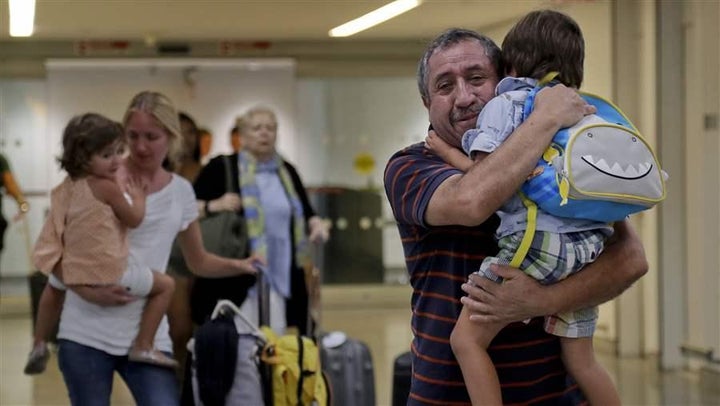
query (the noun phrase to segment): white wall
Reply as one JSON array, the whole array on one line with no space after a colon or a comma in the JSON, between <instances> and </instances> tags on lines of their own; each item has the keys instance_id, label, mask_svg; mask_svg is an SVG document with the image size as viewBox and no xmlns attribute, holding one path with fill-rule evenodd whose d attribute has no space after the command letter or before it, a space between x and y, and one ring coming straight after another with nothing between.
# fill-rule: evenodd
<instances>
[{"instance_id":1,"label":"white wall","mask_svg":"<svg viewBox=\"0 0 720 406\"><path fill-rule=\"evenodd\" d=\"M267 105L276 111L282 142L279 149L291 159L295 159L295 87L294 62L290 59L265 60L155 59L134 59L130 60L50 60L47 65L48 103L49 108L48 139L52 154L58 154L60 145L59 141L62 129L70 117L80 112L95 111L120 121L132 96L143 90L154 90L162 92L172 99L179 110L188 112L200 126L209 128L213 134L217 134L211 149L211 155L230 150L228 134L238 115L248 108L258 104ZM52 185L60 181L63 175L52 169L49 178Z\"/></svg>"},{"instance_id":2,"label":"white wall","mask_svg":"<svg viewBox=\"0 0 720 406\"><path fill-rule=\"evenodd\" d=\"M720 131L718 127L720 118L720 52L719 39L720 5L716 2L696 2L685 2L685 15L687 23L686 54L686 110L685 159L693 165L688 165L685 179L677 179L685 183L686 191L685 202L687 209L685 220L687 224L687 239L685 247L687 251L687 293L687 329L684 345L706 351L713 351L716 360L720 361L720 298L717 291L720 284L720 197ZM714 369L720 372L720 365L715 364ZM711 365L702 360L699 365ZM690 366L699 366L696 362Z\"/></svg>"}]
</instances>

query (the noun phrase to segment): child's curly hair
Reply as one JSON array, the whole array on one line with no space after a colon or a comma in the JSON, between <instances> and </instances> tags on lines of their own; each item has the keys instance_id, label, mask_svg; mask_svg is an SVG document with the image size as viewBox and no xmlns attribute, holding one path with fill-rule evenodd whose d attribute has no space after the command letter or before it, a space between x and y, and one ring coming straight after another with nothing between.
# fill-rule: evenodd
<instances>
[{"instance_id":1,"label":"child's curly hair","mask_svg":"<svg viewBox=\"0 0 720 406\"><path fill-rule=\"evenodd\" d=\"M64 129L62 140L63 148L62 156L58 158L61 168L65 170L72 179L87 175L88 166L92 156L119 140L124 140L124 131L121 124L96 113L86 113L72 118Z\"/></svg>"}]
</instances>

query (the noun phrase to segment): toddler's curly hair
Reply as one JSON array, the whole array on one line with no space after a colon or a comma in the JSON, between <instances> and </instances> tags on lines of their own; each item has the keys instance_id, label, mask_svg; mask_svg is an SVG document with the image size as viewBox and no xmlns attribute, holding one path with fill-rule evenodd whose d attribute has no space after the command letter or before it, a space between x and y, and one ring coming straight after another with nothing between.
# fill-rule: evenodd
<instances>
[{"instance_id":1,"label":"toddler's curly hair","mask_svg":"<svg viewBox=\"0 0 720 406\"><path fill-rule=\"evenodd\" d=\"M93 155L119 140L124 140L124 130L121 124L96 113L86 113L72 118L64 129L62 140L63 150L62 156L58 158L61 168L65 170L72 179L87 175L89 163Z\"/></svg>"}]
</instances>

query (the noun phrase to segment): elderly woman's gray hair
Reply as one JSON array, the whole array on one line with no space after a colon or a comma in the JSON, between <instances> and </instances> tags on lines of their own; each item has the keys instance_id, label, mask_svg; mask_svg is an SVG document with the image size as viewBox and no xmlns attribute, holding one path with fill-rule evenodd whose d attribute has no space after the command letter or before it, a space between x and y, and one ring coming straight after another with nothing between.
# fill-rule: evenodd
<instances>
[{"instance_id":1,"label":"elderly woman's gray hair","mask_svg":"<svg viewBox=\"0 0 720 406\"><path fill-rule=\"evenodd\" d=\"M260 114L264 114L270 116L273 122L277 125L277 117L274 111L270 108L266 106L257 106L250 109L236 119L236 124L239 130L240 134L244 134L247 130L252 118L256 115Z\"/></svg>"}]
</instances>

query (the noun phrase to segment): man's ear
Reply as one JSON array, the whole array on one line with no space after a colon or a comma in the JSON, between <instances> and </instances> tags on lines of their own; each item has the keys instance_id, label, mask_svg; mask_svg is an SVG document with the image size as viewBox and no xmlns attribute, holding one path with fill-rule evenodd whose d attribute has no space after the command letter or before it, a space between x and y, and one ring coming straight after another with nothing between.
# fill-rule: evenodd
<instances>
[{"instance_id":1,"label":"man's ear","mask_svg":"<svg viewBox=\"0 0 720 406\"><path fill-rule=\"evenodd\" d=\"M428 98L424 97L422 97L423 105L426 107L424 108L429 108L430 103Z\"/></svg>"}]
</instances>

